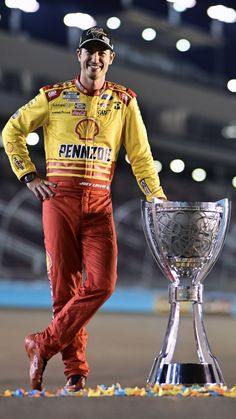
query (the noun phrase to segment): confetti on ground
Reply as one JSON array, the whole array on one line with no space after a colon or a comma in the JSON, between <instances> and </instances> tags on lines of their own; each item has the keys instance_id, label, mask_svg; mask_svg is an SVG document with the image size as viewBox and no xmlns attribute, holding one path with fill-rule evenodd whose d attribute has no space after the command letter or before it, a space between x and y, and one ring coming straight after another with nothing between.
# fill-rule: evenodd
<instances>
[{"instance_id":1,"label":"confetti on ground","mask_svg":"<svg viewBox=\"0 0 236 419\"><path fill-rule=\"evenodd\" d=\"M202 387L198 385L194 385L189 387L182 385L155 385L151 387L128 387L122 388L120 384L119 383L108 386L102 384L93 389L92 388L88 388L75 392L70 392L64 388L59 389L55 392L51 392L46 390L40 391L36 390L26 391L24 389L20 388L13 391L8 389L3 392L0 396L7 397L62 397L66 396L77 397L109 397L113 396L124 397L161 397L165 396L186 397L209 397L216 396L236 398L236 386L229 388L217 385L207 386Z\"/></svg>"}]
</instances>

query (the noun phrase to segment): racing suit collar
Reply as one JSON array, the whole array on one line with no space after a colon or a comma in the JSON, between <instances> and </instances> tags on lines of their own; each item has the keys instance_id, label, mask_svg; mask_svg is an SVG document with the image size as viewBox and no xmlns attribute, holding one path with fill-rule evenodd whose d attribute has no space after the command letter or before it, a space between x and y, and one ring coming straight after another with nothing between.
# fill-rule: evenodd
<instances>
[{"instance_id":1,"label":"racing suit collar","mask_svg":"<svg viewBox=\"0 0 236 419\"><path fill-rule=\"evenodd\" d=\"M79 90L83 93L89 96L99 96L105 91L106 87L106 80L104 83L101 89L99 89L92 91L92 92L85 88L80 81L80 76L78 75L75 79L75 84L78 90Z\"/></svg>"}]
</instances>

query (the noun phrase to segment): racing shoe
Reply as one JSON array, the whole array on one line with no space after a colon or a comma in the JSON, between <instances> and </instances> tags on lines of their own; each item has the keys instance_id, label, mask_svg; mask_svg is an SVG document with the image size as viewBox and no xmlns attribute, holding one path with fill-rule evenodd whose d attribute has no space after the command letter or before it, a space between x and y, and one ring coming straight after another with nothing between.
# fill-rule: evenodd
<instances>
[{"instance_id":1,"label":"racing shoe","mask_svg":"<svg viewBox=\"0 0 236 419\"><path fill-rule=\"evenodd\" d=\"M85 388L86 381L86 377L82 375L72 375L68 380L65 387L67 390L71 392L75 392L81 390Z\"/></svg>"},{"instance_id":2,"label":"racing shoe","mask_svg":"<svg viewBox=\"0 0 236 419\"><path fill-rule=\"evenodd\" d=\"M30 365L30 369L29 374L31 387L33 390L37 390L41 391L42 389L42 378L44 370L46 366L47 362L40 354L40 353L36 340L36 334L32 334L28 336L24 339L25 349L29 358Z\"/></svg>"}]
</instances>

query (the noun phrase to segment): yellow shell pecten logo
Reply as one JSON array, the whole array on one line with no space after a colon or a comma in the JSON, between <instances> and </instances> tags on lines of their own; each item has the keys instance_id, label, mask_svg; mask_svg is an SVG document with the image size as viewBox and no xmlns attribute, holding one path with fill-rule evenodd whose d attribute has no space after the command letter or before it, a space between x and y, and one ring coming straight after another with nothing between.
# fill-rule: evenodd
<instances>
[{"instance_id":1,"label":"yellow shell pecten logo","mask_svg":"<svg viewBox=\"0 0 236 419\"><path fill-rule=\"evenodd\" d=\"M98 134L99 132L99 128L98 124L95 119L91 118L84 118L77 123L75 127L75 131L81 140L88 140L93 141Z\"/></svg>"}]
</instances>

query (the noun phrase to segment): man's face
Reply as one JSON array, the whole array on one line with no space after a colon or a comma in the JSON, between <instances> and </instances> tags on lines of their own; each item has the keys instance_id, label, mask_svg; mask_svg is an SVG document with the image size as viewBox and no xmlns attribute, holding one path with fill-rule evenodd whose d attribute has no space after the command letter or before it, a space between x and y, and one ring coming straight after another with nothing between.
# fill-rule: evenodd
<instances>
[{"instance_id":1,"label":"man's face","mask_svg":"<svg viewBox=\"0 0 236 419\"><path fill-rule=\"evenodd\" d=\"M104 78L109 67L112 63L115 55L116 54L109 49L106 49L106 46L99 42L91 42L84 48L82 48L77 51L78 55L78 59L80 63L81 67L81 74L83 73L89 78L93 80L98 80L96 79Z\"/></svg>"}]
</instances>

